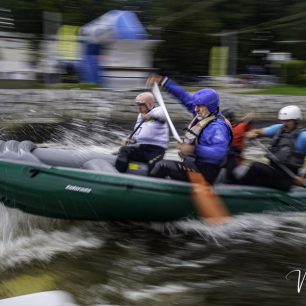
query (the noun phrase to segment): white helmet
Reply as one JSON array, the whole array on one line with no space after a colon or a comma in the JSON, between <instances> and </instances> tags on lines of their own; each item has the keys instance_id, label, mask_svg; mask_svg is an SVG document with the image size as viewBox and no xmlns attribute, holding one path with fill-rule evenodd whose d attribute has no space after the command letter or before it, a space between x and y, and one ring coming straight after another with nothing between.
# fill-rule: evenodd
<instances>
[{"instance_id":1,"label":"white helmet","mask_svg":"<svg viewBox=\"0 0 306 306\"><path fill-rule=\"evenodd\" d=\"M298 106L294 105L290 105L290 106L283 107L279 112L278 117L279 120L298 120L302 119L302 115L301 110Z\"/></svg>"}]
</instances>

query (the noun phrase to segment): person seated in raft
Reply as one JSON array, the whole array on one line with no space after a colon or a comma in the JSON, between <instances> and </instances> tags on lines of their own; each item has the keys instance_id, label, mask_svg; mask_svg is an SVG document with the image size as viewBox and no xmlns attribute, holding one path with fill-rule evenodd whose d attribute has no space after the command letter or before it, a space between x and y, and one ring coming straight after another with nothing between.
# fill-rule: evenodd
<instances>
[{"instance_id":1,"label":"person seated in raft","mask_svg":"<svg viewBox=\"0 0 306 306\"><path fill-rule=\"evenodd\" d=\"M247 135L247 138L252 139L259 137L267 137L272 138L270 152L279 159L277 163L270 160L269 164L258 162L253 162L245 174L238 178L238 183L242 184L268 187L277 189L288 192L293 184L304 185L304 179L298 175L299 169L303 167L305 155L306 155L306 130L301 129L299 125L302 115L300 108L294 105L290 105L279 110L278 119L282 122L279 124L275 124L264 128L251 130ZM297 176L293 178L277 165L282 164Z\"/></svg>"},{"instance_id":2,"label":"person seated in raft","mask_svg":"<svg viewBox=\"0 0 306 306\"><path fill-rule=\"evenodd\" d=\"M233 171L238 165L242 164L243 160L242 153L245 146L245 139L246 133L250 131L252 126L253 117L254 117L253 113L248 113L237 122L236 119L235 112L231 109L228 108L221 111L223 116L231 123L232 127L233 136L233 140L230 146L225 166L226 172L226 182L232 182L236 180L233 176Z\"/></svg>"},{"instance_id":3,"label":"person seated in raft","mask_svg":"<svg viewBox=\"0 0 306 306\"><path fill-rule=\"evenodd\" d=\"M187 181L188 179L186 171L194 171L201 172L209 183L213 184L220 171L220 167L227 155L232 138L231 124L222 115L219 111L219 97L216 91L210 88L200 90L193 94L188 93L180 86L168 78L157 75L153 75L147 80L147 85L151 86L156 82L180 101L194 116L188 127L182 144L179 144L179 155L183 158L183 162L171 160L163 160L156 163L149 176L162 178L169 177L176 180Z\"/></svg>"},{"instance_id":4,"label":"person seated in raft","mask_svg":"<svg viewBox=\"0 0 306 306\"><path fill-rule=\"evenodd\" d=\"M169 130L165 115L161 108L155 104L155 98L151 92L145 92L138 95L135 100L137 107L138 105L139 112L134 129L132 139L128 139L124 141L124 145L120 149L115 164L116 169L120 172L126 172L130 160L147 163L149 167L149 170L152 169L155 163L163 158L169 141ZM127 144L132 141L137 145L130 146Z\"/></svg>"}]
</instances>

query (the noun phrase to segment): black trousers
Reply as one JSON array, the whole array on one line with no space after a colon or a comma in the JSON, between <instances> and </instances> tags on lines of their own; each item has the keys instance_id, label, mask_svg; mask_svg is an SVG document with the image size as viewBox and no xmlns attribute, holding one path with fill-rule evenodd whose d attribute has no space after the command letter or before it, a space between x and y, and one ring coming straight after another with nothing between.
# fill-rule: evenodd
<instances>
[{"instance_id":1,"label":"black trousers","mask_svg":"<svg viewBox=\"0 0 306 306\"><path fill-rule=\"evenodd\" d=\"M293 179L290 177L283 171L275 166L265 164L258 162L254 162L250 167L248 171L242 178L238 180L238 183L245 185L263 186L278 189L284 191L289 191L293 183Z\"/></svg>"},{"instance_id":2,"label":"black trousers","mask_svg":"<svg viewBox=\"0 0 306 306\"><path fill-rule=\"evenodd\" d=\"M230 183L235 181L235 178L233 174L233 170L238 166L238 159L239 155L238 154L233 152L229 152L227 156L227 159L225 167L226 169L226 181Z\"/></svg>"},{"instance_id":3,"label":"black trousers","mask_svg":"<svg viewBox=\"0 0 306 306\"><path fill-rule=\"evenodd\" d=\"M118 157L117 158L115 164L116 169L120 172L126 172L128 167L129 162L130 160L142 162L147 163L149 167L149 171L154 167L155 163L162 159L165 153L165 149L161 147L153 145L149 145L143 144L144 145L132 146L122 146L119 151Z\"/></svg>"},{"instance_id":4,"label":"black trousers","mask_svg":"<svg viewBox=\"0 0 306 306\"><path fill-rule=\"evenodd\" d=\"M192 171L201 172L207 181L211 184L213 184L218 175L220 171L220 166L206 163L200 164L193 161L187 160L182 162L178 161L170 160L162 160L155 164L154 168L152 170L149 175L153 177L157 177L162 178L169 177L176 180L184 181L188 181L187 171Z\"/></svg>"},{"instance_id":5,"label":"black trousers","mask_svg":"<svg viewBox=\"0 0 306 306\"><path fill-rule=\"evenodd\" d=\"M227 183L231 183L235 182L235 177L233 174L233 170L241 163L242 159L241 155L242 151L233 145L231 145L226 160L225 169L226 167L226 181Z\"/></svg>"}]
</instances>

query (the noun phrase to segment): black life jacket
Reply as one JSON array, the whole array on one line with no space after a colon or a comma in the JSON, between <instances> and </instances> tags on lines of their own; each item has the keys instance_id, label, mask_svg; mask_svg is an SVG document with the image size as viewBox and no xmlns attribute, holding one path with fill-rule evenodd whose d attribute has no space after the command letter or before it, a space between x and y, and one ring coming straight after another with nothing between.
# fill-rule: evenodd
<instances>
[{"instance_id":1,"label":"black life jacket","mask_svg":"<svg viewBox=\"0 0 306 306\"><path fill-rule=\"evenodd\" d=\"M296 151L295 142L300 133L306 129L300 129L296 128L289 132L286 132L282 127L277 134L273 138L271 144L270 150L278 159L281 163L287 166L293 170L293 171L297 172L297 170L303 166L304 162L305 154Z\"/></svg>"}]
</instances>

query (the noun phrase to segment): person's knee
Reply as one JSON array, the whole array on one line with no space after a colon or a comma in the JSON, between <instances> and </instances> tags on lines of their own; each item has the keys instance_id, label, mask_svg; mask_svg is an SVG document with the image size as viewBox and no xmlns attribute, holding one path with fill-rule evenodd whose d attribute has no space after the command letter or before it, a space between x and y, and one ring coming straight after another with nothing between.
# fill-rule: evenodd
<instances>
[{"instance_id":1,"label":"person's knee","mask_svg":"<svg viewBox=\"0 0 306 306\"><path fill-rule=\"evenodd\" d=\"M149 176L156 177L165 177L166 175L167 170L169 167L169 161L165 160L161 160L161 161L156 162L153 167L149 173Z\"/></svg>"},{"instance_id":2,"label":"person's knee","mask_svg":"<svg viewBox=\"0 0 306 306\"><path fill-rule=\"evenodd\" d=\"M128 166L129 158L128 159L129 152L129 148L126 146L124 146L120 148L119 153L116 160L115 164L115 168L120 172L126 172Z\"/></svg>"},{"instance_id":3,"label":"person's knee","mask_svg":"<svg viewBox=\"0 0 306 306\"><path fill-rule=\"evenodd\" d=\"M164 163L163 160L161 161L159 161L155 163L154 164L150 171L149 175L151 176L155 176L155 174L159 172L161 168L162 169L164 167Z\"/></svg>"},{"instance_id":4,"label":"person's knee","mask_svg":"<svg viewBox=\"0 0 306 306\"><path fill-rule=\"evenodd\" d=\"M128 160L117 158L116 162L115 163L115 167L118 171L122 173L122 172L126 172L127 170L128 164Z\"/></svg>"}]
</instances>

